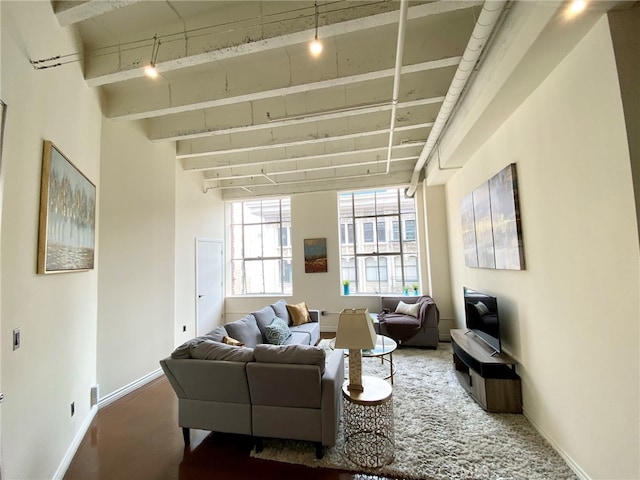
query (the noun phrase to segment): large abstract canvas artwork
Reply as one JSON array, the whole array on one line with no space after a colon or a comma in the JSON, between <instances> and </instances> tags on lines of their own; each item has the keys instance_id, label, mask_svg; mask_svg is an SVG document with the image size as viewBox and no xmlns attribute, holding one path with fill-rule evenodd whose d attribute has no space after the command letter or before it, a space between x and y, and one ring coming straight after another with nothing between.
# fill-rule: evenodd
<instances>
[{"instance_id":1,"label":"large abstract canvas artwork","mask_svg":"<svg viewBox=\"0 0 640 480\"><path fill-rule=\"evenodd\" d=\"M463 245L465 260L465 265L472 267L478 267L478 258L475 225L475 218L473 198L473 192L462 198L461 205L462 231L463 237Z\"/></svg>"},{"instance_id":2,"label":"large abstract canvas artwork","mask_svg":"<svg viewBox=\"0 0 640 480\"><path fill-rule=\"evenodd\" d=\"M489 184L490 190L492 226L495 256L495 269L510 269L521 270L525 267L518 198L516 171L516 164L511 164L490 179Z\"/></svg>"},{"instance_id":3,"label":"large abstract canvas artwork","mask_svg":"<svg viewBox=\"0 0 640 480\"><path fill-rule=\"evenodd\" d=\"M90 270L94 268L96 188L60 151L51 141L45 141L44 146L42 170L37 272L43 274Z\"/></svg>"},{"instance_id":4,"label":"large abstract canvas artwork","mask_svg":"<svg viewBox=\"0 0 640 480\"><path fill-rule=\"evenodd\" d=\"M519 206L516 168L516 164L510 164L489 180L480 185L476 189L461 200L461 210L464 256L466 266L473 267L502 269L521 270L525 268L524 251Z\"/></svg>"}]
</instances>

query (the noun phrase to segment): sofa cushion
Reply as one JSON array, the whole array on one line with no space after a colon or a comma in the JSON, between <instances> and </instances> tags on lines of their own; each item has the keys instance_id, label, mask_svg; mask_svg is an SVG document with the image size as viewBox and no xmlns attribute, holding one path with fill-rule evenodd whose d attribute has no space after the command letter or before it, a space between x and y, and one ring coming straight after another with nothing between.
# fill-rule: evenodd
<instances>
[{"instance_id":1,"label":"sofa cushion","mask_svg":"<svg viewBox=\"0 0 640 480\"><path fill-rule=\"evenodd\" d=\"M255 317L250 314L242 318L233 322L224 325L224 327L228 333L229 336L245 344L246 347L252 348L256 346L257 344L262 342L262 335L257 325Z\"/></svg>"},{"instance_id":2,"label":"sofa cushion","mask_svg":"<svg viewBox=\"0 0 640 480\"><path fill-rule=\"evenodd\" d=\"M255 362L270 363L297 364L314 365L318 366L323 374L325 367L325 352L321 348L308 345L274 345L262 344L255 347L254 352Z\"/></svg>"},{"instance_id":3,"label":"sofa cushion","mask_svg":"<svg viewBox=\"0 0 640 480\"><path fill-rule=\"evenodd\" d=\"M399 301L397 307L396 305L395 313L400 313L406 315L417 317L420 309L421 305L420 303L411 304L407 304L402 301Z\"/></svg>"},{"instance_id":4,"label":"sofa cushion","mask_svg":"<svg viewBox=\"0 0 640 480\"><path fill-rule=\"evenodd\" d=\"M306 336L304 341L288 342L287 343L300 343L304 344L315 345L319 342L320 338L320 330L318 322L310 322L298 326L294 326L290 327L293 336L297 333L301 333Z\"/></svg>"},{"instance_id":5,"label":"sofa cushion","mask_svg":"<svg viewBox=\"0 0 640 480\"><path fill-rule=\"evenodd\" d=\"M190 352L191 358L197 359L214 360L220 360L242 362L249 362L254 360L254 354L253 349L244 347L238 347L225 344L211 340L203 340L205 341L195 343L190 346Z\"/></svg>"},{"instance_id":6,"label":"sofa cushion","mask_svg":"<svg viewBox=\"0 0 640 480\"><path fill-rule=\"evenodd\" d=\"M266 306L258 311L252 312L252 315L255 317L257 325L262 334L264 340L266 341L266 337L265 335L266 329L272 322L276 315L272 307L270 306Z\"/></svg>"},{"instance_id":7,"label":"sofa cushion","mask_svg":"<svg viewBox=\"0 0 640 480\"><path fill-rule=\"evenodd\" d=\"M268 343L276 345L280 345L284 343L291 336L291 332L288 326L282 318L275 317L270 325L266 327L265 334L266 339Z\"/></svg>"},{"instance_id":8,"label":"sofa cushion","mask_svg":"<svg viewBox=\"0 0 640 480\"><path fill-rule=\"evenodd\" d=\"M211 337L214 341L222 342L224 337L229 335L228 334L228 333L224 327L225 326L218 326L208 333L206 335L207 337Z\"/></svg>"},{"instance_id":9,"label":"sofa cushion","mask_svg":"<svg viewBox=\"0 0 640 480\"><path fill-rule=\"evenodd\" d=\"M184 343L176 348L171 354L171 358L178 359L186 359L190 358L190 348L191 342L196 339L193 339Z\"/></svg>"},{"instance_id":10,"label":"sofa cushion","mask_svg":"<svg viewBox=\"0 0 640 480\"><path fill-rule=\"evenodd\" d=\"M285 305L288 311L291 318L292 325L296 326L311 322L310 315L307 306L305 302L297 304L291 304Z\"/></svg>"},{"instance_id":11,"label":"sofa cushion","mask_svg":"<svg viewBox=\"0 0 640 480\"><path fill-rule=\"evenodd\" d=\"M289 325L291 321L289 313L287 309L287 305L284 299L282 299L271 305L271 307L274 311L275 315L276 316L282 319Z\"/></svg>"},{"instance_id":12,"label":"sofa cushion","mask_svg":"<svg viewBox=\"0 0 640 480\"><path fill-rule=\"evenodd\" d=\"M283 343L286 345L310 345L310 335L306 332L295 330L298 327L291 327L291 336Z\"/></svg>"},{"instance_id":13,"label":"sofa cushion","mask_svg":"<svg viewBox=\"0 0 640 480\"><path fill-rule=\"evenodd\" d=\"M191 339L176 348L171 354L171 358L178 359L186 359L191 358L190 351L192 346L199 344L205 341L219 341L208 333L207 335L199 336Z\"/></svg>"}]
</instances>

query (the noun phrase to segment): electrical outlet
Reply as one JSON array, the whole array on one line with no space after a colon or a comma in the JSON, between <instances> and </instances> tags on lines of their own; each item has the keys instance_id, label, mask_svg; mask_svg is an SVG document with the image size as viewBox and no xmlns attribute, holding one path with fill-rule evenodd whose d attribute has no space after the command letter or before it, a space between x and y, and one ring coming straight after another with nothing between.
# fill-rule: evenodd
<instances>
[{"instance_id":1,"label":"electrical outlet","mask_svg":"<svg viewBox=\"0 0 640 480\"><path fill-rule=\"evenodd\" d=\"M20 332L20 328L15 328L13 331L13 349L14 351L20 348L21 339Z\"/></svg>"},{"instance_id":2,"label":"electrical outlet","mask_svg":"<svg viewBox=\"0 0 640 480\"><path fill-rule=\"evenodd\" d=\"M187 328L186 325L183 325L183 332L186 332Z\"/></svg>"},{"instance_id":3,"label":"electrical outlet","mask_svg":"<svg viewBox=\"0 0 640 480\"><path fill-rule=\"evenodd\" d=\"M99 392L99 385L95 385L97 386L91 387L90 398L90 403L91 407L92 407L98 404Z\"/></svg>"},{"instance_id":4,"label":"electrical outlet","mask_svg":"<svg viewBox=\"0 0 640 480\"><path fill-rule=\"evenodd\" d=\"M71 405L71 417L73 417L75 413L75 402L72 402Z\"/></svg>"}]
</instances>

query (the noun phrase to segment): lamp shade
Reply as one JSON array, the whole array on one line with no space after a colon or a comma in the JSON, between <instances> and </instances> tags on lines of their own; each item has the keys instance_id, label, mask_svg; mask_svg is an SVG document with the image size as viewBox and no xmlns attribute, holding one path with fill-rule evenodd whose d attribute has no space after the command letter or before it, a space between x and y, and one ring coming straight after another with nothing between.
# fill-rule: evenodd
<instances>
[{"instance_id":1,"label":"lamp shade","mask_svg":"<svg viewBox=\"0 0 640 480\"><path fill-rule=\"evenodd\" d=\"M372 321L367 308L358 308L356 309L345 309L340 313L335 343L335 348L354 349L371 349L375 347L376 341L376 334L374 330Z\"/></svg>"}]
</instances>

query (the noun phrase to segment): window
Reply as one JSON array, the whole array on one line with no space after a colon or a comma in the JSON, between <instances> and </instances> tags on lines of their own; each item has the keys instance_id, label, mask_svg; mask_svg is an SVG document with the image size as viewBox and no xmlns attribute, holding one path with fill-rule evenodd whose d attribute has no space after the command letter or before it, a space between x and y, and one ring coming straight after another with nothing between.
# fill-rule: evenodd
<instances>
[{"instance_id":1,"label":"window","mask_svg":"<svg viewBox=\"0 0 640 480\"><path fill-rule=\"evenodd\" d=\"M387 261L385 257L378 257L377 259L373 257L365 257L366 274L366 278L367 282L380 282L378 281L387 282Z\"/></svg>"},{"instance_id":2,"label":"window","mask_svg":"<svg viewBox=\"0 0 640 480\"><path fill-rule=\"evenodd\" d=\"M364 242L370 243L374 242L373 227L373 223L369 222L363 224L363 236Z\"/></svg>"},{"instance_id":3,"label":"window","mask_svg":"<svg viewBox=\"0 0 640 480\"><path fill-rule=\"evenodd\" d=\"M353 224L341 224L340 227L340 232L341 244L346 244L344 243L352 244L353 242Z\"/></svg>"},{"instance_id":4,"label":"window","mask_svg":"<svg viewBox=\"0 0 640 480\"><path fill-rule=\"evenodd\" d=\"M344 257L342 260L341 270L342 272L342 280L349 280L354 283L356 279L355 272L356 270L355 265L355 261L353 257L348 258Z\"/></svg>"},{"instance_id":5,"label":"window","mask_svg":"<svg viewBox=\"0 0 640 480\"><path fill-rule=\"evenodd\" d=\"M231 258L231 295L278 294L292 294L291 266L292 256L290 241L291 217L290 198L233 202L229 204Z\"/></svg>"},{"instance_id":6,"label":"window","mask_svg":"<svg viewBox=\"0 0 640 480\"><path fill-rule=\"evenodd\" d=\"M405 220L405 240L408 241L415 241L416 239L416 229L415 220Z\"/></svg>"},{"instance_id":7,"label":"window","mask_svg":"<svg viewBox=\"0 0 640 480\"><path fill-rule=\"evenodd\" d=\"M386 226L385 222L378 222L377 227L377 238L378 242L382 242L382 243L386 241Z\"/></svg>"},{"instance_id":8,"label":"window","mask_svg":"<svg viewBox=\"0 0 640 480\"><path fill-rule=\"evenodd\" d=\"M339 214L341 247L341 280L350 280L352 291L360 293L401 293L404 285L419 284L418 240L416 224L415 201L405 197L402 189L382 189L371 191L343 192L339 194Z\"/></svg>"},{"instance_id":9,"label":"window","mask_svg":"<svg viewBox=\"0 0 640 480\"><path fill-rule=\"evenodd\" d=\"M392 223L392 227L393 231L392 236L393 241L397 242L400 238L399 231L399 222L396 220L395 219Z\"/></svg>"}]
</instances>

